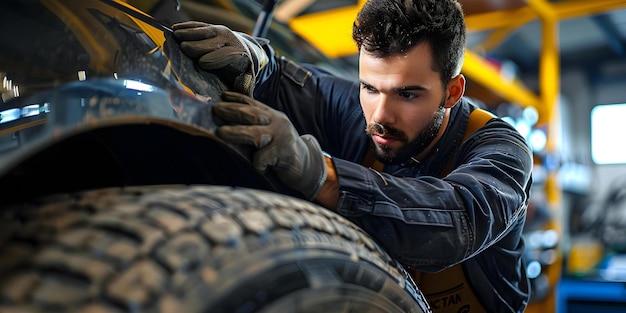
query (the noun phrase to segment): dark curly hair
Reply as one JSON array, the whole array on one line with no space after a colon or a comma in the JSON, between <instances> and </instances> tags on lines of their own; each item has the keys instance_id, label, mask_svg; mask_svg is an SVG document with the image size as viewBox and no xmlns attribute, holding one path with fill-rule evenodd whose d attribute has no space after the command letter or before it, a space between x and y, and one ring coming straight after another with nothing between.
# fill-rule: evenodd
<instances>
[{"instance_id":1,"label":"dark curly hair","mask_svg":"<svg viewBox=\"0 0 626 313\"><path fill-rule=\"evenodd\" d=\"M461 6L456 0L368 0L360 10L354 23L352 36L359 49L380 57L406 53L411 48L424 42L430 45L434 59L435 71L440 73L441 81L445 87L451 78L459 74L463 61L466 42L466 27Z\"/></svg>"}]
</instances>

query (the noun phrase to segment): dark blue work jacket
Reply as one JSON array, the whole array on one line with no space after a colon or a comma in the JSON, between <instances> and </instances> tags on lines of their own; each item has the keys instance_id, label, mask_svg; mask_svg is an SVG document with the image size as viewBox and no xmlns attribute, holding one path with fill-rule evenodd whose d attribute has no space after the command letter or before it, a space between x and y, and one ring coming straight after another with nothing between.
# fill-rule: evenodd
<instances>
[{"instance_id":1,"label":"dark blue work jacket","mask_svg":"<svg viewBox=\"0 0 626 313\"><path fill-rule=\"evenodd\" d=\"M266 47L271 59L260 74L255 91L255 98L286 113L301 134L306 133L315 135L324 150L333 157L339 184L339 204L336 210L362 228L374 238L395 258L408 268L429 272L439 271L462 262L469 283L484 307L491 312L523 312L529 298L529 285L522 259L524 248L522 234L531 182L532 154L524 138L506 122L498 118L492 119L472 134L467 140L463 140L470 112L476 107L465 98L452 108L449 124L443 136L425 159L420 162L397 165L385 165L381 173L361 165L368 150L371 139L365 131L365 121L359 99L359 84L329 74L312 66L298 65L274 56L271 49Z\"/></svg>"}]
</instances>

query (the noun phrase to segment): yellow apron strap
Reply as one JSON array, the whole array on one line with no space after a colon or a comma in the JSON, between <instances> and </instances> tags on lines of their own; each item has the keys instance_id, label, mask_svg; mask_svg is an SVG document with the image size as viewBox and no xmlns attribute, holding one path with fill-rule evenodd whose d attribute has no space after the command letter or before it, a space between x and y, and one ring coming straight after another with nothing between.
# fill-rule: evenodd
<instances>
[{"instance_id":1,"label":"yellow apron strap","mask_svg":"<svg viewBox=\"0 0 626 313\"><path fill-rule=\"evenodd\" d=\"M470 114L467 127L466 128L463 139L463 142L469 138L474 132L486 124L490 120L496 116L491 113L481 109L474 109ZM449 162L439 175L439 177L443 177L447 175L452 169L452 162Z\"/></svg>"},{"instance_id":2,"label":"yellow apron strap","mask_svg":"<svg viewBox=\"0 0 626 313\"><path fill-rule=\"evenodd\" d=\"M481 109L476 109L471 112L469 118L468 125L465 132L463 140L464 141L472 134L477 130L483 126L490 120L496 116L491 113Z\"/></svg>"}]
</instances>

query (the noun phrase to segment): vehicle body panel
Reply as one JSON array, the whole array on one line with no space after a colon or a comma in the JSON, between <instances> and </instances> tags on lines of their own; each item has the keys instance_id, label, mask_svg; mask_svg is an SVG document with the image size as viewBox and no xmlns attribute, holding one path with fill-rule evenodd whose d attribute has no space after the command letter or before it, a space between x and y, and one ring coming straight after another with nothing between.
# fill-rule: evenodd
<instances>
[{"instance_id":1,"label":"vehicle body panel","mask_svg":"<svg viewBox=\"0 0 626 313\"><path fill-rule=\"evenodd\" d=\"M62 187L47 188L64 179L53 175L80 175L83 183L74 182L74 188L132 184L209 183L240 185L269 190L280 190L279 183L270 176L256 173L248 160L250 153L244 148L226 144L214 135L216 124L211 114L211 105L220 100L221 92L227 88L217 76L198 69L191 60L182 54L169 29L146 15L120 2L89 0L58 1L54 0L2 1L0 12L0 29L13 31L0 32L0 79L4 80L0 105L0 191L0 201L64 191ZM90 171L98 164L89 164L88 159L102 158L116 164L108 166L120 169L121 176L106 183L93 182L99 177L87 177L78 171ZM169 170L175 178L162 173L157 179L151 169L166 173L173 163L188 163L185 169ZM65 152L57 152L42 159L41 155L62 143L66 143ZM190 147L180 146L181 136L196 137ZM220 167L224 172L206 170L204 178L192 164L203 168ZM86 134L98 133L96 148L89 140L85 145ZM104 132L120 127L135 133ZM137 148L133 151L120 144L133 136L138 136L125 144ZM111 155L105 159L97 149ZM150 150L163 155L146 155ZM180 171L189 171L189 176L180 175ZM38 189L40 193L21 192Z\"/></svg>"}]
</instances>

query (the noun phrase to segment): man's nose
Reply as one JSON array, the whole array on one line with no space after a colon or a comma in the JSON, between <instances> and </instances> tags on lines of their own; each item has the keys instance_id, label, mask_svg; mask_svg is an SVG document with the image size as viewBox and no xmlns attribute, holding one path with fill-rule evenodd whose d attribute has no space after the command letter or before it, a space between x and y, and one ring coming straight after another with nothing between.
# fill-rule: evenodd
<instances>
[{"instance_id":1,"label":"man's nose","mask_svg":"<svg viewBox=\"0 0 626 313\"><path fill-rule=\"evenodd\" d=\"M372 117L372 121L385 125L393 125L395 122L395 114L393 108L393 104L390 100L388 96L381 94L376 100L374 104L375 106Z\"/></svg>"}]
</instances>

